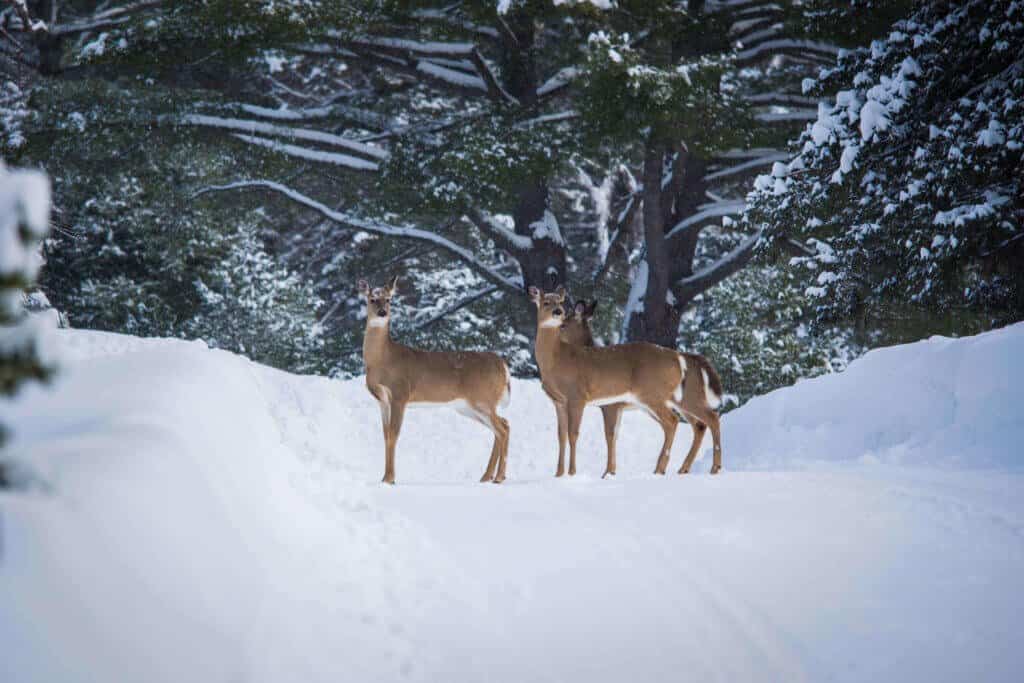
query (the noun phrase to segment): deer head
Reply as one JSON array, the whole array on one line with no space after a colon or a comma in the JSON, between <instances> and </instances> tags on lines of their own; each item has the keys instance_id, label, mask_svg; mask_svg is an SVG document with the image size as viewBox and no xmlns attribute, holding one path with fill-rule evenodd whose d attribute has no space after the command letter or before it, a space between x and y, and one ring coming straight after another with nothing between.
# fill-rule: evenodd
<instances>
[{"instance_id":1,"label":"deer head","mask_svg":"<svg viewBox=\"0 0 1024 683\"><path fill-rule=\"evenodd\" d=\"M367 299L367 327L387 326L389 322L391 301L395 292L398 279L396 275L387 286L371 288L365 279L359 279L358 284L359 293Z\"/></svg>"},{"instance_id":2,"label":"deer head","mask_svg":"<svg viewBox=\"0 0 1024 683\"><path fill-rule=\"evenodd\" d=\"M562 324L560 331L560 338L566 343L578 346L595 346L591 326L591 321L596 310L597 299L588 304L585 300L577 301L574 306L570 309L570 313Z\"/></svg>"},{"instance_id":3,"label":"deer head","mask_svg":"<svg viewBox=\"0 0 1024 683\"><path fill-rule=\"evenodd\" d=\"M538 307L538 326L544 328L556 328L561 326L566 317L566 289L560 285L553 293L545 293L532 285L529 289L529 295L532 302Z\"/></svg>"}]
</instances>

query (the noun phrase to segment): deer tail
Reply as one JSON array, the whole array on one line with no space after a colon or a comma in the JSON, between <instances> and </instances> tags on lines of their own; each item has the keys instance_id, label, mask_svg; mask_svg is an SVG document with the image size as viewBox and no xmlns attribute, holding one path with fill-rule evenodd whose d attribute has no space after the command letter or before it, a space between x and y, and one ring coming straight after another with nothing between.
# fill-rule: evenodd
<instances>
[{"instance_id":1,"label":"deer tail","mask_svg":"<svg viewBox=\"0 0 1024 683\"><path fill-rule=\"evenodd\" d=\"M712 364L704 357L698 354L688 354L681 354L685 359L686 365L684 371L684 384L688 381L700 381L701 385L708 407L716 409L722 404L723 389L720 377Z\"/></svg>"}]
</instances>

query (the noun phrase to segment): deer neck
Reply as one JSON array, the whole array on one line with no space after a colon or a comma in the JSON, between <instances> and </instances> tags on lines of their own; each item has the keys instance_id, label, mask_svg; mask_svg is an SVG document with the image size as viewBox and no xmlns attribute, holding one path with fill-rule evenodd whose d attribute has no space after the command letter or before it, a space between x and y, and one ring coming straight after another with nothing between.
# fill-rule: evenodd
<instances>
[{"instance_id":1,"label":"deer neck","mask_svg":"<svg viewBox=\"0 0 1024 683\"><path fill-rule=\"evenodd\" d=\"M369 320L364 333L363 351L364 363L368 367L376 363L385 357L392 344L390 336L389 324L386 320L384 325L379 325L369 324L373 321Z\"/></svg>"},{"instance_id":2,"label":"deer neck","mask_svg":"<svg viewBox=\"0 0 1024 683\"><path fill-rule=\"evenodd\" d=\"M546 327L538 325L535 346L535 353L542 375L549 369L555 367L565 344L560 338L558 326Z\"/></svg>"}]
</instances>

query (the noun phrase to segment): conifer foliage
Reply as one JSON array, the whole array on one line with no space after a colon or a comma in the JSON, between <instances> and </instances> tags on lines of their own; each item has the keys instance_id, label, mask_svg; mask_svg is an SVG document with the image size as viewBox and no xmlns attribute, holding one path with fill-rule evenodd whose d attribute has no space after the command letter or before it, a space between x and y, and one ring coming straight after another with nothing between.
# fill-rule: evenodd
<instances>
[{"instance_id":1,"label":"conifer foliage","mask_svg":"<svg viewBox=\"0 0 1024 683\"><path fill-rule=\"evenodd\" d=\"M912 16L895 24L886 37L844 55L804 88L811 94L836 93L800 138L794 159L757 180L749 221L767 231L769 246L790 251L806 297L814 302L817 320L855 324L862 332L889 339L913 338L928 333L965 333L1019 319L1024 312L1024 243L1022 239L1024 158L1024 3L1015 0L952 2L919 2Z\"/></svg>"},{"instance_id":2,"label":"conifer foliage","mask_svg":"<svg viewBox=\"0 0 1024 683\"><path fill-rule=\"evenodd\" d=\"M23 291L34 281L42 261L39 251L41 241L49 231L50 207L50 189L48 177L36 171L8 170L0 159L0 396L13 394L27 379L47 379L53 370L54 360L45 343L46 324L43 316L30 316L22 310ZM3 427L0 423L0 443L3 439Z\"/></svg>"}]
</instances>

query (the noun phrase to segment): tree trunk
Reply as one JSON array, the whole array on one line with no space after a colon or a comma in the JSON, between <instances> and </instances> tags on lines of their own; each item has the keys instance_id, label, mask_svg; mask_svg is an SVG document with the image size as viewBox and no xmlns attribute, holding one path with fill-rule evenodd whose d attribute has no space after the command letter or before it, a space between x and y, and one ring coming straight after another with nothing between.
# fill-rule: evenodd
<instances>
[{"instance_id":1,"label":"tree trunk","mask_svg":"<svg viewBox=\"0 0 1024 683\"><path fill-rule=\"evenodd\" d=\"M643 166L643 220L645 245L644 258L647 279L640 305L627 312L630 317L625 326L627 341L646 341L671 348L675 347L680 314L667 302L670 280L669 256L667 252L665 236L666 221L673 205L673 201L667 201L662 190L662 185L666 155L666 147L663 142L653 139L647 141Z\"/></svg>"},{"instance_id":2,"label":"tree trunk","mask_svg":"<svg viewBox=\"0 0 1024 683\"><path fill-rule=\"evenodd\" d=\"M534 223L545 220L545 214L548 210L548 187L546 178L536 178L531 182L524 185L518 193L519 201L513 213L516 233L533 238L533 247L527 251L517 253L516 255L523 277L525 287L536 286L546 291L551 291L561 284L566 284L566 257L565 244L560 240L548 238L537 239L534 235Z\"/></svg>"},{"instance_id":3,"label":"tree trunk","mask_svg":"<svg viewBox=\"0 0 1024 683\"><path fill-rule=\"evenodd\" d=\"M35 35L34 42L39 54L39 70L42 75L49 76L59 74L61 70L64 44L63 38L46 33L40 33ZM32 16L41 19L49 24L55 23L59 13L59 6L56 0L37 0L28 4Z\"/></svg>"},{"instance_id":4,"label":"tree trunk","mask_svg":"<svg viewBox=\"0 0 1024 683\"><path fill-rule=\"evenodd\" d=\"M518 331L532 336L535 326L533 308L525 294L531 285L546 291L553 291L560 284L566 285L566 246L557 234L539 239L534 236L534 224L545 219L549 197L548 178L543 176L531 177L517 189L517 200L513 212L515 234L531 237L533 241L532 249L515 253L524 282L524 292L519 306L512 306L513 322ZM505 23L507 30L503 31L501 63L506 90L528 111L537 110L538 70L535 57L535 35L536 25L532 11L522 8L506 17Z\"/></svg>"}]
</instances>

